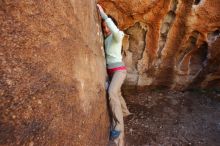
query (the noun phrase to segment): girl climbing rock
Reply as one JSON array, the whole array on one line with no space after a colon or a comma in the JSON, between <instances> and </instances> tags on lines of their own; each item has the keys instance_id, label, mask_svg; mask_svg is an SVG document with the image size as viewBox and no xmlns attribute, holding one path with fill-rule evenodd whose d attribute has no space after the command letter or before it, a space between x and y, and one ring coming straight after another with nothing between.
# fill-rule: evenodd
<instances>
[{"instance_id":1,"label":"girl climbing rock","mask_svg":"<svg viewBox=\"0 0 220 146\"><path fill-rule=\"evenodd\" d=\"M126 68L122 60L121 50L122 48L122 43L124 35L123 31L120 31L117 26L117 22L111 17L105 14L105 13L102 7L98 4L97 5L100 15L102 18L102 28L104 33L105 39L105 50L107 67L107 71L110 79L110 84L108 90L110 105L111 110L112 114L112 121L111 128L110 137L117 145L122 146L124 145L124 124L123 117L130 115L131 113L129 112L124 99L121 94L121 87L126 77L126 72L127 74Z\"/></svg>"}]
</instances>

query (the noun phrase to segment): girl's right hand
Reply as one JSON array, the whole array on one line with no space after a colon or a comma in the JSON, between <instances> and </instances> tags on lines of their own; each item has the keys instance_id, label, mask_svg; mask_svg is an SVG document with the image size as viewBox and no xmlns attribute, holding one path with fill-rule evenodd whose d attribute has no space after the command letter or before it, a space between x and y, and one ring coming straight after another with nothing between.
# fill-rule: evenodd
<instances>
[{"instance_id":1,"label":"girl's right hand","mask_svg":"<svg viewBox=\"0 0 220 146\"><path fill-rule=\"evenodd\" d=\"M102 7L98 4L97 3L98 10L99 8L100 13L103 13L104 11Z\"/></svg>"}]
</instances>

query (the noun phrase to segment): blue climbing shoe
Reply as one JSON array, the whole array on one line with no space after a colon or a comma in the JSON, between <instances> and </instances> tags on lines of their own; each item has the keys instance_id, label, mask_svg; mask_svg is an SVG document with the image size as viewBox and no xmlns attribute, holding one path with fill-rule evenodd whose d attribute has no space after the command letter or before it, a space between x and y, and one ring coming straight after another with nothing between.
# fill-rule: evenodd
<instances>
[{"instance_id":1,"label":"blue climbing shoe","mask_svg":"<svg viewBox=\"0 0 220 146\"><path fill-rule=\"evenodd\" d=\"M120 134L120 131L116 130L111 130L110 135L110 139L112 139L113 140L118 138Z\"/></svg>"}]
</instances>

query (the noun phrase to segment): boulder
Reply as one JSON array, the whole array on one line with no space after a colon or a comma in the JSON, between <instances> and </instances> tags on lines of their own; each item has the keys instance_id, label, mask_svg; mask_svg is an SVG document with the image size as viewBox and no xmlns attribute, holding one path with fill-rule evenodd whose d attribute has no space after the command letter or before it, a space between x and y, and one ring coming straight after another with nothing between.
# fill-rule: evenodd
<instances>
[{"instance_id":1,"label":"boulder","mask_svg":"<svg viewBox=\"0 0 220 146\"><path fill-rule=\"evenodd\" d=\"M51 1L39 0L28 0L22 1L6 0L8 1L0 0L0 146L14 146L18 145L37 146L104 146L108 141L108 133L109 121L106 103L105 84L106 72L103 45L103 40L95 0L86 0L82 1L76 0L55 0Z\"/></svg>"}]
</instances>

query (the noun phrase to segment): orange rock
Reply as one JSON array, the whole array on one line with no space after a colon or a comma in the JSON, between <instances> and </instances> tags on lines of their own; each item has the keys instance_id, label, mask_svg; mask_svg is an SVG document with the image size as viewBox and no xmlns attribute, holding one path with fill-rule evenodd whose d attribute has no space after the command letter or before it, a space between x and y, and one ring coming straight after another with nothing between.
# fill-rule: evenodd
<instances>
[{"instance_id":1,"label":"orange rock","mask_svg":"<svg viewBox=\"0 0 220 146\"><path fill-rule=\"evenodd\" d=\"M214 54L218 54L220 49L216 49L216 53L210 50L219 37L220 25L220 4L218 0L209 1L209 0L152 0L153 1L145 0L140 1L128 0L99 0L98 2L103 6L106 11L118 20L120 28L130 35L129 40L127 44L131 45L128 48L130 56L135 56L137 53L142 51L142 57L137 59L133 57L131 61L126 60L134 63L135 69L129 71L128 76L134 76L134 71L136 80L134 82L134 78L128 78L127 83L139 86L157 86L166 87L174 89L184 89L194 87L195 83L199 87L219 87L219 82L220 78L215 76L213 79L212 76L213 72L203 74L204 70L209 66L212 66L213 70L219 70L220 62L216 63L212 65ZM144 38L137 35L138 31L144 31L146 34ZM208 83L208 79L204 78L208 78L214 82L218 82L212 86ZM137 44L144 41L144 49ZM202 80L198 79L200 76L204 76ZM144 28L138 27L138 25L144 26ZM132 29L138 29L130 33ZM220 46L214 46L219 48Z\"/></svg>"},{"instance_id":2,"label":"orange rock","mask_svg":"<svg viewBox=\"0 0 220 146\"><path fill-rule=\"evenodd\" d=\"M85 146L106 145L108 141L108 130L109 124L104 85L105 81L106 71L104 63L105 61L102 48L103 42L100 25L96 9L96 4L94 0L81 1L77 0L63 1L59 0L53 1L39 1L27 0L25 1L0 1L0 145L6 145L53 146L57 145L61 146L66 145L71 146Z\"/></svg>"}]
</instances>

